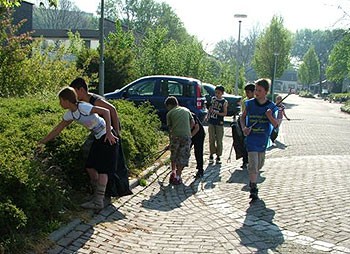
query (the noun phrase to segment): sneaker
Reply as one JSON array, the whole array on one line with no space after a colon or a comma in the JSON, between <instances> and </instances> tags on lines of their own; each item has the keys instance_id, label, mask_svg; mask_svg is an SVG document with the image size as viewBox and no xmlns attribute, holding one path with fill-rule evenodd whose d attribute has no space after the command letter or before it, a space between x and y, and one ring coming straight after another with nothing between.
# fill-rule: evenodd
<instances>
[{"instance_id":1,"label":"sneaker","mask_svg":"<svg viewBox=\"0 0 350 254\"><path fill-rule=\"evenodd\" d=\"M196 179L202 178L204 173L203 174L203 170L201 170L197 172L195 176L195 180Z\"/></svg>"},{"instance_id":2,"label":"sneaker","mask_svg":"<svg viewBox=\"0 0 350 254\"><path fill-rule=\"evenodd\" d=\"M216 164L221 164L221 160L219 156L217 156L216 160Z\"/></svg>"},{"instance_id":3,"label":"sneaker","mask_svg":"<svg viewBox=\"0 0 350 254\"><path fill-rule=\"evenodd\" d=\"M173 179L172 184L174 185L178 185L182 184L182 180L180 176L177 176Z\"/></svg>"},{"instance_id":4,"label":"sneaker","mask_svg":"<svg viewBox=\"0 0 350 254\"><path fill-rule=\"evenodd\" d=\"M243 170L247 169L248 167L248 163L243 163L241 167Z\"/></svg>"},{"instance_id":5,"label":"sneaker","mask_svg":"<svg viewBox=\"0 0 350 254\"><path fill-rule=\"evenodd\" d=\"M172 184L173 184L176 179L176 174L173 172L172 172L169 179L169 183Z\"/></svg>"},{"instance_id":6,"label":"sneaker","mask_svg":"<svg viewBox=\"0 0 350 254\"><path fill-rule=\"evenodd\" d=\"M209 162L210 164L214 163L214 160L213 155L210 155L209 158Z\"/></svg>"},{"instance_id":7,"label":"sneaker","mask_svg":"<svg viewBox=\"0 0 350 254\"><path fill-rule=\"evenodd\" d=\"M112 204L112 202L111 197L107 196L105 196L104 199L104 207L106 207Z\"/></svg>"},{"instance_id":8,"label":"sneaker","mask_svg":"<svg viewBox=\"0 0 350 254\"><path fill-rule=\"evenodd\" d=\"M104 208L104 204L102 200L101 202L97 200L92 200L88 202L86 202L80 205L82 208L87 209L99 210Z\"/></svg>"}]
</instances>

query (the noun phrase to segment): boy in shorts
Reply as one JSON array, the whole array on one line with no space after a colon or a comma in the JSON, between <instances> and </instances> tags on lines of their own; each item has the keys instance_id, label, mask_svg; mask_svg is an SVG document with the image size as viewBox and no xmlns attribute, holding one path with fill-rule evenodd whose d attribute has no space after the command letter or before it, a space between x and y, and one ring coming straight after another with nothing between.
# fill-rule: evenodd
<instances>
[{"instance_id":1,"label":"boy in shorts","mask_svg":"<svg viewBox=\"0 0 350 254\"><path fill-rule=\"evenodd\" d=\"M270 80L266 79L260 79L255 82L255 98L245 102L245 108L242 114L240 121L242 127L243 133L246 137L246 146L248 154L248 165L250 193L250 197L253 201L258 199L257 176L258 178L259 170L264 166L265 154L269 138L273 127L277 127L278 125L275 115L278 109L277 106L266 97L269 90Z\"/></svg>"},{"instance_id":2,"label":"boy in shorts","mask_svg":"<svg viewBox=\"0 0 350 254\"><path fill-rule=\"evenodd\" d=\"M194 121L190 111L187 108L179 106L176 97L170 95L165 101L165 105L168 111L166 117L167 121L167 125L169 129L170 146L171 156L171 166L172 172L169 181L172 184L177 185L182 183L181 174L184 167L188 165L190 156L191 136L191 130L194 125Z\"/></svg>"}]
</instances>

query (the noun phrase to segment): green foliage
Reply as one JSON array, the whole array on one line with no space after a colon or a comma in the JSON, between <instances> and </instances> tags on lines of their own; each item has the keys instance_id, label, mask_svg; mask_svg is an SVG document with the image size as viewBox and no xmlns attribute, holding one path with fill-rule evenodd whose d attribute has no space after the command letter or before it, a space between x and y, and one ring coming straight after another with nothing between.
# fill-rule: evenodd
<instances>
[{"instance_id":1,"label":"green foliage","mask_svg":"<svg viewBox=\"0 0 350 254\"><path fill-rule=\"evenodd\" d=\"M111 101L116 107L122 123L122 145L129 168L134 169L141 169L148 165L154 159L150 155L154 154L159 148L159 144L164 143L164 135L160 131L161 124L160 120L156 114L154 109L149 103L145 103L136 108L132 102L121 100ZM136 175L138 171L134 171L133 174Z\"/></svg>"},{"instance_id":2,"label":"green foliage","mask_svg":"<svg viewBox=\"0 0 350 254\"><path fill-rule=\"evenodd\" d=\"M88 176L85 171L81 147L89 132L79 124L73 123L57 137L46 145L45 149L39 154L34 152L37 146L37 142L49 132L61 120L64 110L60 108L56 95L43 97L37 96L33 98L0 98L0 113L4 119L0 122L0 239L2 246L11 253L12 248L25 244L25 237L20 235L26 235L48 233L57 228L66 217L68 212L78 208L71 201L79 204L80 200L74 200L75 196L86 192L89 183ZM122 140L131 175L137 175L138 170L150 164L154 158L150 155L159 150L159 146L164 140L164 136L160 131L160 122L156 115L152 114L153 110L148 104L137 108L127 101L116 101L122 124Z\"/></svg>"},{"instance_id":3,"label":"green foliage","mask_svg":"<svg viewBox=\"0 0 350 254\"><path fill-rule=\"evenodd\" d=\"M342 106L341 107L341 111L345 112L350 114L350 98L349 98L346 103Z\"/></svg>"},{"instance_id":4,"label":"green foliage","mask_svg":"<svg viewBox=\"0 0 350 254\"><path fill-rule=\"evenodd\" d=\"M330 100L340 102L348 102L350 99L350 93L333 93L329 95Z\"/></svg>"},{"instance_id":5,"label":"green foliage","mask_svg":"<svg viewBox=\"0 0 350 254\"><path fill-rule=\"evenodd\" d=\"M134 38L131 32L123 32L120 22L116 22L116 33L109 33L105 46L105 91L110 92L122 87L132 80L136 77L136 55L134 51Z\"/></svg>"},{"instance_id":6,"label":"green foliage","mask_svg":"<svg viewBox=\"0 0 350 254\"><path fill-rule=\"evenodd\" d=\"M300 83L305 84L307 85L309 90L309 85L316 82L319 80L320 72L320 66L318 58L316 54L314 46L311 46L305 55L303 59L303 63L301 64L299 69L298 72L298 78Z\"/></svg>"},{"instance_id":7,"label":"green foliage","mask_svg":"<svg viewBox=\"0 0 350 254\"><path fill-rule=\"evenodd\" d=\"M14 35L19 27L10 25L11 17L11 12L4 12L0 19L0 50L0 97L21 96L25 96L31 94L46 94L52 91L57 91L81 73L75 69L75 64L64 59L70 51L63 46L57 47L51 46L44 49L44 43L41 41L30 43L30 38L28 34L24 34L19 36Z\"/></svg>"},{"instance_id":8,"label":"green foliage","mask_svg":"<svg viewBox=\"0 0 350 254\"><path fill-rule=\"evenodd\" d=\"M55 107L48 106L43 103L39 103L37 99L0 99L0 113L4 118L0 125L0 147L1 151L0 158L0 191L1 195L0 200L0 241L5 243L4 249L11 248L14 240L19 241L15 234L28 233L33 232L39 228L45 229L47 224L54 218L59 218L62 210L69 205L66 200L64 191L57 185L58 181L56 177L45 172L45 167L34 156L33 151L36 145L37 140L43 135L44 128L42 122L44 119L53 121L52 115L56 113L58 105Z\"/></svg>"},{"instance_id":9,"label":"green foliage","mask_svg":"<svg viewBox=\"0 0 350 254\"><path fill-rule=\"evenodd\" d=\"M334 47L329 57L329 64L326 70L326 75L328 80L335 82L342 83L345 78L349 77L350 69L350 33L347 33L340 42L337 43Z\"/></svg>"},{"instance_id":10,"label":"green foliage","mask_svg":"<svg viewBox=\"0 0 350 254\"><path fill-rule=\"evenodd\" d=\"M287 68L290 61L289 53L291 48L291 34L283 25L283 18L274 16L271 21L270 26L264 31L262 35L258 38L256 48L253 59L252 64L254 68L260 77L266 77L272 80L274 72L275 60L275 53L278 53L276 65L276 77L280 77Z\"/></svg>"},{"instance_id":11,"label":"green foliage","mask_svg":"<svg viewBox=\"0 0 350 254\"><path fill-rule=\"evenodd\" d=\"M301 97L308 98L314 98L314 95L309 91L305 91L303 90L299 92L299 96Z\"/></svg>"}]
</instances>

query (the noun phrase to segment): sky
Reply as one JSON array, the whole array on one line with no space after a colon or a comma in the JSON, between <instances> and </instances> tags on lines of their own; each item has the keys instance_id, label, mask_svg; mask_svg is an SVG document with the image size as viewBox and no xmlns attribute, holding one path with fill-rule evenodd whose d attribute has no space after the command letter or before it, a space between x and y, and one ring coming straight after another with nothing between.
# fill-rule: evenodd
<instances>
[{"instance_id":1,"label":"sky","mask_svg":"<svg viewBox=\"0 0 350 254\"><path fill-rule=\"evenodd\" d=\"M273 16L276 15L283 17L285 27L294 33L296 30L306 28L323 30L328 29L349 27L350 21L350 0L244 0L154 0L158 2L165 2L171 6L183 23L188 33L196 36L206 49L211 50L217 42L232 37L237 40L239 31L239 19L234 18L234 14L244 14L248 17L241 19L241 40L248 35L252 31L257 29L261 30L268 26ZM80 10L95 13L101 0L72 0ZM345 21L339 22L345 14Z\"/></svg>"}]
</instances>

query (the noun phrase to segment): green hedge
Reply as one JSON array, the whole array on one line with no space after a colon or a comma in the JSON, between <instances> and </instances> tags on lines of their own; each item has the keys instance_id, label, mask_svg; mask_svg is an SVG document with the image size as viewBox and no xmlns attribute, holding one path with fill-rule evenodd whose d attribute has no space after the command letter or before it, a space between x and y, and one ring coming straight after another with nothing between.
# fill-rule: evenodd
<instances>
[{"instance_id":1,"label":"green hedge","mask_svg":"<svg viewBox=\"0 0 350 254\"><path fill-rule=\"evenodd\" d=\"M348 113L350 113L350 100L349 100L342 106L341 107L341 111Z\"/></svg>"},{"instance_id":2,"label":"green hedge","mask_svg":"<svg viewBox=\"0 0 350 254\"><path fill-rule=\"evenodd\" d=\"M341 102L346 102L350 100L350 93L336 93L338 94L333 93L329 95L329 99L332 101Z\"/></svg>"},{"instance_id":3,"label":"green hedge","mask_svg":"<svg viewBox=\"0 0 350 254\"><path fill-rule=\"evenodd\" d=\"M72 211L79 212L79 208L73 198L84 195L89 184L88 177L83 167L84 163L82 159L81 146L88 135L88 131L77 123L73 123L54 140L48 143L43 152L39 156L34 153L37 142L53 128L62 118L64 110L60 108L57 98L49 98L43 99L33 98L21 99L11 98L5 99L0 97L0 113L2 120L0 124L0 207L0 250L4 249L6 253L21 253L29 236L49 233L56 229L63 221L67 220L67 214ZM165 140L165 136L160 130L160 120L152 113L153 109L147 104L137 109L132 103L125 101L117 101L116 104L121 118L123 143L128 164L132 175L136 175L141 168L150 164L152 157L148 156L159 149L159 145Z\"/></svg>"},{"instance_id":4,"label":"green hedge","mask_svg":"<svg viewBox=\"0 0 350 254\"><path fill-rule=\"evenodd\" d=\"M309 98L315 98L313 94L309 91L300 91L299 94L300 97Z\"/></svg>"}]
</instances>

